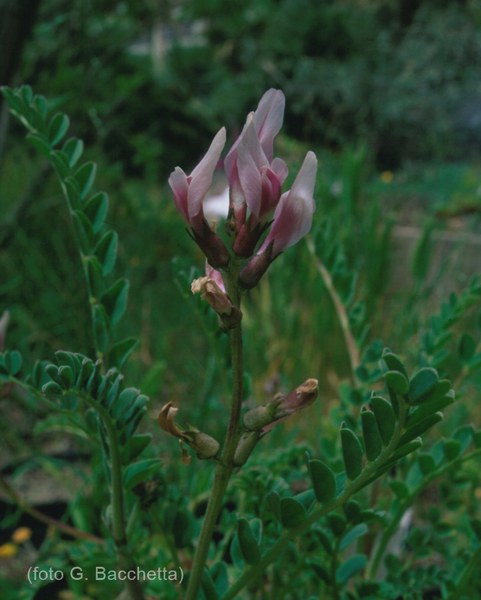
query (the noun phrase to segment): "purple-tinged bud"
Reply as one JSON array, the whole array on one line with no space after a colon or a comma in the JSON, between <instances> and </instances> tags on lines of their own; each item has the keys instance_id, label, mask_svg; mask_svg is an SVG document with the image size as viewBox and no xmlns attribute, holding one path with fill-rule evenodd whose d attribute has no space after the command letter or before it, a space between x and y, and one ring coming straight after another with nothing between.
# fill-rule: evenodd
<instances>
[{"instance_id":1,"label":"purple-tinged bud","mask_svg":"<svg viewBox=\"0 0 481 600\"><path fill-rule=\"evenodd\" d=\"M273 245L272 243L255 255L250 260L242 270L239 275L239 281L244 289L249 289L255 287L268 268L275 257L272 256Z\"/></svg>"},{"instance_id":2,"label":"purple-tinged bud","mask_svg":"<svg viewBox=\"0 0 481 600\"><path fill-rule=\"evenodd\" d=\"M192 229L192 236L194 240L202 250L208 261L211 266L217 269L223 268L228 265L230 258L229 253L224 243L221 239L210 227L205 219L203 217L202 223L198 225L196 230Z\"/></svg>"},{"instance_id":3,"label":"purple-tinged bud","mask_svg":"<svg viewBox=\"0 0 481 600\"><path fill-rule=\"evenodd\" d=\"M252 227L251 222L249 222L241 225L234 241L232 248L235 254L240 257L247 258L251 257L260 238L269 224L259 222L256 226ZM252 219L248 220L252 221Z\"/></svg>"},{"instance_id":4,"label":"purple-tinged bud","mask_svg":"<svg viewBox=\"0 0 481 600\"><path fill-rule=\"evenodd\" d=\"M318 381L315 379L309 379L292 391L286 396L278 395L271 401L266 404L258 406L248 411L243 418L243 424L246 429L250 431L260 432L260 435L264 435L274 427L277 423L291 415L311 405L317 397L318 391Z\"/></svg>"},{"instance_id":5,"label":"purple-tinged bud","mask_svg":"<svg viewBox=\"0 0 481 600\"><path fill-rule=\"evenodd\" d=\"M174 436L191 447L196 453L198 458L205 459L214 458L218 453L220 449L220 443L209 435L202 432L194 428L189 430L182 430L174 421L175 416L178 411L178 408L173 407L171 401L161 408L158 418L158 422L161 428L168 433Z\"/></svg>"}]
</instances>

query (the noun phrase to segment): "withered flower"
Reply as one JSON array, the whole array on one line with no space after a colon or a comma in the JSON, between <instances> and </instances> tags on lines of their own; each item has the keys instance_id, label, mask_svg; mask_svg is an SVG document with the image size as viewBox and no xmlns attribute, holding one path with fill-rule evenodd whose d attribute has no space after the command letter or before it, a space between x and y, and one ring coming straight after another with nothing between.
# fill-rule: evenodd
<instances>
[{"instance_id":1,"label":"withered flower","mask_svg":"<svg viewBox=\"0 0 481 600\"><path fill-rule=\"evenodd\" d=\"M194 449L199 459L207 459L215 457L218 453L220 448L219 442L209 435L194 428L187 430L183 430L175 423L174 419L179 409L172 406L172 401L163 406L158 416L158 422L161 428L168 433L174 436Z\"/></svg>"}]
</instances>

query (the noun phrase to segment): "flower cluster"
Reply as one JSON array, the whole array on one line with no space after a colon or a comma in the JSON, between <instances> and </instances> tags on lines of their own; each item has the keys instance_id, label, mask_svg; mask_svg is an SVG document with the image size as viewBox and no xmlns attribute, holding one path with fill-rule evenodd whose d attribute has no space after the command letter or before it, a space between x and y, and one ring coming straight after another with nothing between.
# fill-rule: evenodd
<instances>
[{"instance_id":1,"label":"flower cluster","mask_svg":"<svg viewBox=\"0 0 481 600\"><path fill-rule=\"evenodd\" d=\"M224 166L229 186L229 210L226 230L231 242L226 243L208 222L204 214L204 201L212 184L214 172L220 160L226 140L226 131L223 127L214 138L208 151L189 176L178 166L169 176L169 183L173 192L175 205L190 228L191 234L206 256L209 268L222 270L227 268L234 257L240 265L239 282L246 289L254 287L272 262L280 253L297 242L310 230L315 207L313 196L318 160L313 152L308 152L290 190L282 192L282 186L289 172L283 159L273 157L274 139L279 132L283 122L285 102L283 91L271 89L264 94L256 110L248 115L244 128L224 159Z\"/></svg>"}]
</instances>

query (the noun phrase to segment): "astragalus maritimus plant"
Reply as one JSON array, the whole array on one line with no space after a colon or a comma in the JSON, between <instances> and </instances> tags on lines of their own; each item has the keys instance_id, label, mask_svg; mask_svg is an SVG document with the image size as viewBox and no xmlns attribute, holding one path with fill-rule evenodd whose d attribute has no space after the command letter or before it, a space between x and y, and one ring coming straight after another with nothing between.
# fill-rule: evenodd
<instances>
[{"instance_id":1,"label":"astragalus maritimus plant","mask_svg":"<svg viewBox=\"0 0 481 600\"><path fill-rule=\"evenodd\" d=\"M443 419L442 411L455 401L451 383L426 360L411 375L399 356L378 344L367 345L364 322L361 335L353 333L354 321L340 283L338 288L339 261L324 256L326 238L317 227L307 243L314 267L327 286L338 315L351 362L352 380L348 392L358 399L358 419L349 413L340 425L338 444L319 459L308 446L300 459L296 446L265 452L262 442L284 419L313 405L320 391L314 372L305 382L296 382L289 393L276 395L268 402L247 405L244 377L243 297L262 282L271 264L309 233L314 221L317 157L309 150L289 190L282 191L289 171L284 160L274 156L274 141L282 126L285 100L281 90L267 90L222 161L229 186L229 208L226 220L214 225L206 216L203 208L226 142L226 130L220 129L200 163L188 174L177 166L168 178L176 207L187 226L188 233L206 257L205 274L190 282L192 292L201 296L218 317L217 328L229 338L229 359L232 385L230 407L225 416L223 440L208 432L209 423L180 426L181 409L169 401L159 410L157 420L162 430L179 439L182 464L191 460L189 449L213 465L213 481L205 490L208 500L200 529L184 527L189 541L167 538L148 509L150 501L146 493L163 467L157 458L138 458L152 447L150 435L136 431L146 412L148 398L135 387L126 387L122 370L135 345L135 339L114 341L115 327L127 308L128 280L108 281L116 261L117 235L107 224L108 198L103 192L91 194L96 168L92 163L78 164L84 147L76 137L64 140L70 123L62 112L50 117L47 102L24 86L18 90L3 89L8 106L29 130L29 139L54 167L66 199L89 296L94 357L70 350L56 352L56 362L40 361L26 374L20 353L0 347L0 384L7 394L16 386L70 420L91 442L105 469L103 485L109 494L101 532L88 532L54 521L51 526L116 560L117 569L134 573L150 556L135 531L155 530L186 575L188 584L161 590L135 577L125 581L124 597L139 599L148 597L197 599L272 598L418 598L422 595L398 595L387 551L399 524L426 487L441 477L452 478L481 453L481 435L468 426L457 430L446 440L438 440L429 450L418 453L424 434ZM472 598L480 584L474 568L480 556L481 524L479 513L469 510L463 568L439 577L442 598ZM446 340L445 331L453 321L447 308L436 321L423 354L431 356ZM480 300L481 286L473 280L463 303L450 302L456 317ZM243 487L234 532L225 501ZM24 504L11 484L2 477L1 486L11 499L40 519L44 516ZM481 361L473 340L463 374L478 368ZM395 497L390 507L379 491L387 479ZM285 471L302 474L302 489L295 488ZM8 316L0 318L0 344L5 345ZM223 527L224 545L217 547L214 540L215 527ZM165 491L154 499L158 507L173 501ZM330 441L321 434L319 448L328 447ZM136 495L141 487L144 493L139 504ZM472 487L480 484L472 474ZM384 581L382 567L389 571Z\"/></svg>"}]
</instances>

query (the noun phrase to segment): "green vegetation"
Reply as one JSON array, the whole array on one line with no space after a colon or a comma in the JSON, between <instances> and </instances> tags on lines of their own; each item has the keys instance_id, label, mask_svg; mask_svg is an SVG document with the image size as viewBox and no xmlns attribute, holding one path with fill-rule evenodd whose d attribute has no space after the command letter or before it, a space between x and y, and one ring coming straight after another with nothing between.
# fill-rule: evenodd
<instances>
[{"instance_id":1,"label":"green vegetation","mask_svg":"<svg viewBox=\"0 0 481 600\"><path fill-rule=\"evenodd\" d=\"M0 316L9 311L9 320L0 321L0 501L0 578L6 598L88 597L94 599L121 594L123 582L96 579L95 566L190 571L213 480L214 467L160 429L156 421L161 407L170 402L181 409L179 421L223 440L233 382L228 336L218 328L217 315L189 286L203 271L204 255L191 239L172 201L166 178L177 164L190 171L221 124L236 134L266 88L281 88L287 97L285 127L274 149L289 165L291 183L307 150L314 149L319 159L314 222L309 235L277 258L258 286L243 296L244 396L247 410L288 392L310 377L318 379L320 400L263 436L243 468L234 470L216 523L198 598L369 599L477 598L481 581L476 569L481 553L480 497L481 287L479 276L480 152L481 138L478 65L481 57L481 13L475 1L454 2L262 0L226 3L203 0L158 3L113 0L33 1L21 36L1 37L22 18L11 0L0 0L0 38L7 40L0 62L0 84L9 86L0 100ZM186 584L158 579L129 587L129 597L184 598ZM27 581L29 566L66 572L64 580ZM34 533L30 540L16 542L24 526ZM87 580L72 577L71 566L80 566Z\"/></svg>"}]
</instances>

